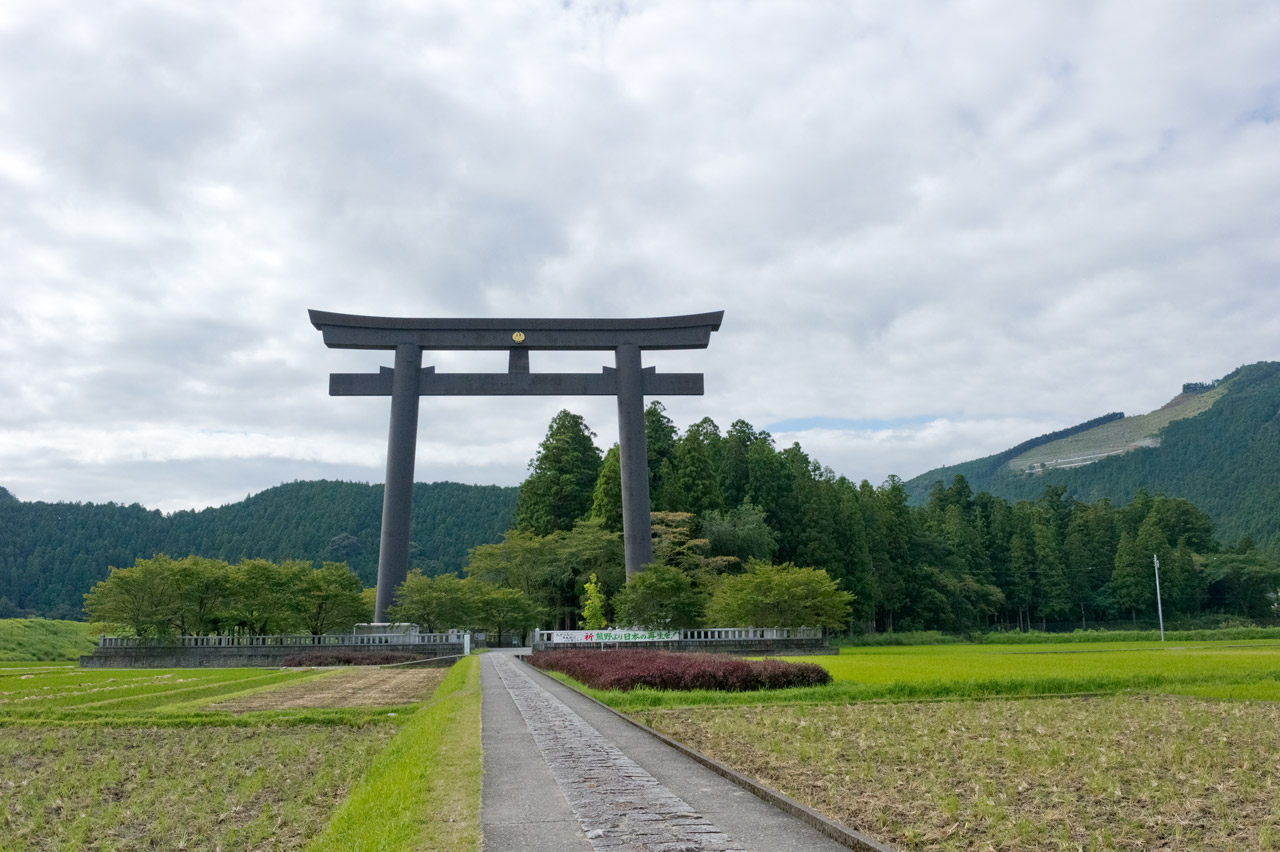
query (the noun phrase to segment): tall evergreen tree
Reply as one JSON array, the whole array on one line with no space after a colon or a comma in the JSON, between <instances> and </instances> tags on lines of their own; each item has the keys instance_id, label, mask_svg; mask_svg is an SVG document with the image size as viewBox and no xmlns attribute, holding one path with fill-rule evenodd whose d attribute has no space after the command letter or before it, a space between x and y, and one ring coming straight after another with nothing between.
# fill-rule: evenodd
<instances>
[{"instance_id":1,"label":"tall evergreen tree","mask_svg":"<svg viewBox=\"0 0 1280 852\"><path fill-rule=\"evenodd\" d=\"M677 434L675 425L665 412L665 408L660 401L654 400L646 407L644 415L645 423L647 457L650 480L650 498L652 511L669 511L668 507L663 503L664 493L663 464L672 465Z\"/></svg>"},{"instance_id":2,"label":"tall evergreen tree","mask_svg":"<svg viewBox=\"0 0 1280 852\"><path fill-rule=\"evenodd\" d=\"M571 529L576 521L587 516L592 508L593 496L601 465L601 452L593 442L594 435L580 416L563 409L552 420L537 455L530 463L530 475L521 486L515 513L516 526L539 535L547 535L554 531Z\"/></svg>"},{"instance_id":3,"label":"tall evergreen tree","mask_svg":"<svg viewBox=\"0 0 1280 852\"><path fill-rule=\"evenodd\" d=\"M606 453L602 462L593 493L591 517L599 520L605 529L615 532L622 532L622 506L620 456L619 444L614 444Z\"/></svg>"}]
</instances>

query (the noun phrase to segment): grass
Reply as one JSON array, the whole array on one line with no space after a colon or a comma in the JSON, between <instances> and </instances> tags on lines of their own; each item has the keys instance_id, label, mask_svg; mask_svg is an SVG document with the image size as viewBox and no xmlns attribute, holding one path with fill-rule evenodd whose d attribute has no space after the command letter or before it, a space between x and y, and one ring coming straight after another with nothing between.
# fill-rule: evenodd
<instances>
[{"instance_id":1,"label":"grass","mask_svg":"<svg viewBox=\"0 0 1280 852\"><path fill-rule=\"evenodd\" d=\"M1161 640L1159 629L1131 630L1078 629L1065 633L1054 633L1037 631L1019 632L1015 631L978 634L964 638L935 631L919 631L866 634L831 639L833 645L845 647L896 646L931 646L953 644L989 644L1002 645L1061 644L1135 642L1156 642ZM1280 627L1234 626L1225 628L1174 630L1166 630L1165 641L1175 643L1266 639L1280 640Z\"/></svg>"},{"instance_id":2,"label":"grass","mask_svg":"<svg viewBox=\"0 0 1280 852\"><path fill-rule=\"evenodd\" d=\"M315 670L281 671L254 669L92 670L68 668L36 672L17 670L0 670L0 725L6 720L38 718L92 720L96 718L149 710L163 711L200 699L220 698L319 676Z\"/></svg>"},{"instance_id":3,"label":"grass","mask_svg":"<svg viewBox=\"0 0 1280 852\"><path fill-rule=\"evenodd\" d=\"M1196 416L1209 409L1228 389L1229 383L1200 394L1181 394L1164 407L1144 415L1131 416L1109 422L1085 431L1032 449L1007 462L1008 469L1025 470L1040 463L1052 468L1058 461L1095 454L1122 451L1145 441L1154 443L1154 436L1172 421Z\"/></svg>"},{"instance_id":4,"label":"grass","mask_svg":"<svg viewBox=\"0 0 1280 852\"><path fill-rule=\"evenodd\" d=\"M0 619L0 661L67 661L78 660L79 656L92 653L97 641L97 635L91 632L92 626L83 622L29 618L16 619Z\"/></svg>"},{"instance_id":5,"label":"grass","mask_svg":"<svg viewBox=\"0 0 1280 852\"><path fill-rule=\"evenodd\" d=\"M1197 850L1280 849L1280 705L1200 701L1167 697L1121 695L1104 697L850 705L654 710L637 713L639 719L835 818L909 851L958 852L972 850Z\"/></svg>"},{"instance_id":6,"label":"grass","mask_svg":"<svg viewBox=\"0 0 1280 852\"><path fill-rule=\"evenodd\" d=\"M480 712L479 660L468 657L453 666L429 703L417 712L401 733L378 758L361 783L334 816L325 832L307 847L308 852L456 852L480 849L478 819L481 787Z\"/></svg>"},{"instance_id":7,"label":"grass","mask_svg":"<svg viewBox=\"0 0 1280 852\"><path fill-rule=\"evenodd\" d=\"M874 700L955 699L1101 693L1135 690L1179 693L1192 688L1231 688L1251 684L1280 682L1280 642L1253 641L1235 644L1207 643L1172 646L1148 643L1094 643L1082 648L1073 644L1025 646L974 645L844 648L839 656L786 658L817 663L829 670L836 682L828 686L742 693L703 691L675 692L641 688L625 692L579 688L622 712L648 708L685 706L820 703L835 704Z\"/></svg>"}]
</instances>

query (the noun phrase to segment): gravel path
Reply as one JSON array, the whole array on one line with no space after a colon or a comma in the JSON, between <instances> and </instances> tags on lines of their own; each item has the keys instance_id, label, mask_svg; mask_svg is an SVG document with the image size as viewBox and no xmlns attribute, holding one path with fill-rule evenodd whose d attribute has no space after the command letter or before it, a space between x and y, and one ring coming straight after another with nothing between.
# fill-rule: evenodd
<instances>
[{"instance_id":1,"label":"gravel path","mask_svg":"<svg viewBox=\"0 0 1280 852\"><path fill-rule=\"evenodd\" d=\"M493 657L499 677L515 703L593 848L610 852L744 852L728 836L634 762L562 702L540 687L511 657Z\"/></svg>"}]
</instances>

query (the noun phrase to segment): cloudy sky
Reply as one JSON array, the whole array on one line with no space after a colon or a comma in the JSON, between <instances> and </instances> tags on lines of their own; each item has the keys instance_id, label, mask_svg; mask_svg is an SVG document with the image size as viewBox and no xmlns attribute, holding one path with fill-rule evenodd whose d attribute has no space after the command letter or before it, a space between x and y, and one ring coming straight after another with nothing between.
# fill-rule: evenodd
<instances>
[{"instance_id":1,"label":"cloudy sky","mask_svg":"<svg viewBox=\"0 0 1280 852\"><path fill-rule=\"evenodd\" d=\"M390 353L326 350L306 309L395 316L647 316L725 310L709 350L647 355L660 370L705 372L707 396L663 400L679 427L710 414L723 428L742 417L856 480L916 475L1114 410L1140 414L1166 402L1184 381L1214 379L1243 363L1280 358L1280 5L1271 0L1109 2L549 2L142 2L7 0L0 7L0 483L23 500L116 501L169 510L222 504L290 479L382 480L389 401L326 396L329 372L376 371ZM617 437L611 399L425 398L421 418L417 479L516 484L559 407L583 413L605 447ZM504 370L502 353L427 353L439 370ZM533 355L533 370L596 370L608 355Z\"/></svg>"}]
</instances>

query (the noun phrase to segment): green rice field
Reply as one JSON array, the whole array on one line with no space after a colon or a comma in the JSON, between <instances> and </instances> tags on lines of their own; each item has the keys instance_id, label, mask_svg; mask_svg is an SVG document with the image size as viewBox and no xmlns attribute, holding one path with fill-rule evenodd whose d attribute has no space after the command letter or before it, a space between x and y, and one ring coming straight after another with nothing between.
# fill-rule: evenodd
<instances>
[{"instance_id":1,"label":"green rice field","mask_svg":"<svg viewBox=\"0 0 1280 852\"><path fill-rule=\"evenodd\" d=\"M1280 641L1242 642L1121 643L844 648L839 656L794 658L824 665L836 680L826 687L753 693L592 692L599 699L828 815L907 852L1100 852L1104 850L1280 850L1280 664Z\"/></svg>"},{"instance_id":2,"label":"green rice field","mask_svg":"<svg viewBox=\"0 0 1280 852\"><path fill-rule=\"evenodd\" d=\"M1280 640L1260 640L1239 642L1042 644L1038 645L965 645L843 648L839 655L784 658L820 664L831 672L835 681L829 686L755 693L673 692L639 689L628 692L589 691L593 696L621 710L702 705L778 703L842 703L875 700L912 700L1108 693L1138 691L1231 698L1246 688L1251 698L1280 700Z\"/></svg>"}]
</instances>

